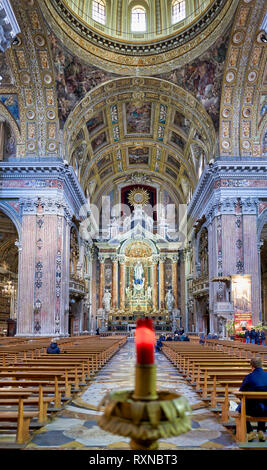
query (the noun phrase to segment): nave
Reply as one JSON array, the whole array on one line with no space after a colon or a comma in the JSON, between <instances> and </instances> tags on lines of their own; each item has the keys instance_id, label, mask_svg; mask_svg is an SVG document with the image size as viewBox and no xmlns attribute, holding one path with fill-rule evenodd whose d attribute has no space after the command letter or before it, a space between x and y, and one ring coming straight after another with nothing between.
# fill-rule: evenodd
<instances>
[{"instance_id":1,"label":"nave","mask_svg":"<svg viewBox=\"0 0 267 470\"><path fill-rule=\"evenodd\" d=\"M101 413L97 408L105 394L116 389L129 390L134 388L135 362L135 346L132 338L128 338L126 343L92 379L88 388L67 404L61 412L57 413L56 417L45 426L37 431L26 447L26 450L57 450L112 449L129 449L129 439L108 433L97 426L97 418ZM220 423L218 417L207 408L192 410L192 430L179 436L161 440L159 448L163 450L174 449L180 450L199 449L230 450L238 448L233 435ZM170 389L186 397L191 406L200 402L200 397L165 356L161 353L156 353L157 375L157 389Z\"/></svg>"}]
</instances>

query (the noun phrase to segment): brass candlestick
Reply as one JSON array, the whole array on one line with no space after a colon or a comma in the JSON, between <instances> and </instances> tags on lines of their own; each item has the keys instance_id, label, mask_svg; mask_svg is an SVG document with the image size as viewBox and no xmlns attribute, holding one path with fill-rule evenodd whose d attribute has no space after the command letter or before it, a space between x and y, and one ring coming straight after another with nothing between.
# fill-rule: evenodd
<instances>
[{"instance_id":1,"label":"brass candlestick","mask_svg":"<svg viewBox=\"0 0 267 470\"><path fill-rule=\"evenodd\" d=\"M99 418L98 423L101 428L109 432L131 438L130 445L131 449L136 450L154 450L158 449L158 439L176 436L188 432L191 428L191 419L190 415L191 409L186 399L182 396L173 392L163 390L157 392L156 387L156 365L142 365L136 364L135 387L135 391L117 391L109 393L105 396L99 405L99 408L104 406L104 414Z\"/></svg>"}]
</instances>

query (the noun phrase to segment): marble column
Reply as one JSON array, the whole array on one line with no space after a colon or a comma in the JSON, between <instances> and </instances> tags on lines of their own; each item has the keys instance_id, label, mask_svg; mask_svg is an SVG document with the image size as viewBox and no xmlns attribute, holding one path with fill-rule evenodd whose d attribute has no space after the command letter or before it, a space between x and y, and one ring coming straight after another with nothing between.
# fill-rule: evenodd
<instances>
[{"instance_id":1,"label":"marble column","mask_svg":"<svg viewBox=\"0 0 267 470\"><path fill-rule=\"evenodd\" d=\"M159 305L160 309L163 308L165 308L165 257L160 257L159 266Z\"/></svg>"},{"instance_id":2,"label":"marble column","mask_svg":"<svg viewBox=\"0 0 267 470\"><path fill-rule=\"evenodd\" d=\"M104 259L100 254L99 259L100 268L99 271L99 308L103 308L103 301L105 282L104 276L105 274L105 266Z\"/></svg>"},{"instance_id":3,"label":"marble column","mask_svg":"<svg viewBox=\"0 0 267 470\"><path fill-rule=\"evenodd\" d=\"M68 333L65 313L69 303L69 255L70 251L69 238L71 214L67 215L68 209L63 199L48 198L20 199L22 218L21 245L21 252L19 266L19 284L18 309L17 336L25 336L38 335L42 336L57 335L64 335Z\"/></svg>"},{"instance_id":4,"label":"marble column","mask_svg":"<svg viewBox=\"0 0 267 470\"><path fill-rule=\"evenodd\" d=\"M158 310L158 287L157 268L157 261L153 261L152 268L152 296L153 308L154 310Z\"/></svg>"},{"instance_id":5,"label":"marble column","mask_svg":"<svg viewBox=\"0 0 267 470\"><path fill-rule=\"evenodd\" d=\"M178 307L178 275L177 271L178 255L174 256L172 256L172 288L174 300L174 308L177 309Z\"/></svg>"},{"instance_id":6,"label":"marble column","mask_svg":"<svg viewBox=\"0 0 267 470\"><path fill-rule=\"evenodd\" d=\"M120 309L123 310L124 310L125 306L125 264L124 260L120 260L120 276L119 280L120 302Z\"/></svg>"},{"instance_id":7,"label":"marble column","mask_svg":"<svg viewBox=\"0 0 267 470\"><path fill-rule=\"evenodd\" d=\"M118 261L116 256L113 256L112 259L112 308L115 309L117 308L118 302L118 291L117 287L118 285L117 281L118 273Z\"/></svg>"}]
</instances>

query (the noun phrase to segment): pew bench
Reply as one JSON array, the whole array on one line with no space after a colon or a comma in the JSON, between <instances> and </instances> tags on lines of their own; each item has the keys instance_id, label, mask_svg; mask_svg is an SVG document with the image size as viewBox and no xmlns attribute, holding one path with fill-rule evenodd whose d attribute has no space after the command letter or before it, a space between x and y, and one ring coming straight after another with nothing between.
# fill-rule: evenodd
<instances>
[{"instance_id":1,"label":"pew bench","mask_svg":"<svg viewBox=\"0 0 267 470\"><path fill-rule=\"evenodd\" d=\"M30 436L30 423L32 419L37 418L39 414L38 411L24 411L23 398L19 399L18 409L10 411L8 410L0 410L0 429L4 432L11 429L16 431L16 444L25 444L29 440Z\"/></svg>"},{"instance_id":2,"label":"pew bench","mask_svg":"<svg viewBox=\"0 0 267 470\"><path fill-rule=\"evenodd\" d=\"M236 424L236 440L240 445L241 448L255 448L255 444L254 446L253 443L247 443L247 438L246 425L247 421L254 422L267 422L267 416L263 417L255 417L247 415L246 410L246 399L262 399L267 400L267 392L255 392L239 391L235 393L236 397L241 400L241 411L239 415L235 418ZM267 448L267 442L257 443L257 448ZM244 447L244 443L246 444Z\"/></svg>"}]
</instances>

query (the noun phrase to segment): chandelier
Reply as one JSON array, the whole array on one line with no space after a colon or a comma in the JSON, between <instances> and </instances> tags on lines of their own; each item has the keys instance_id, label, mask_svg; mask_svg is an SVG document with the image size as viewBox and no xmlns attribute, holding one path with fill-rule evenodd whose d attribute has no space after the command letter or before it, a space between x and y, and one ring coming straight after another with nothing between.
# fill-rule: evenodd
<instances>
[{"instance_id":1,"label":"chandelier","mask_svg":"<svg viewBox=\"0 0 267 470\"><path fill-rule=\"evenodd\" d=\"M8 280L4 286L2 290L2 294L9 297L13 296L15 292L15 287L11 280Z\"/></svg>"}]
</instances>

